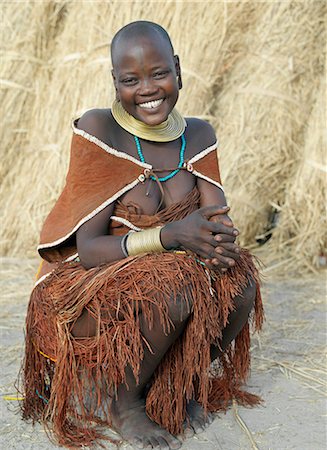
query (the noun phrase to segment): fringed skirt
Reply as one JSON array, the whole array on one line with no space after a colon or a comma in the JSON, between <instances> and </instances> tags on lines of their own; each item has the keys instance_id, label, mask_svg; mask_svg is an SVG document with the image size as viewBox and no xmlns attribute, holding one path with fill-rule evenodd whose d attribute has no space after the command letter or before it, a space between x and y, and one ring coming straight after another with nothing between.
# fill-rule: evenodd
<instances>
[{"instance_id":1,"label":"fringed skirt","mask_svg":"<svg viewBox=\"0 0 327 450\"><path fill-rule=\"evenodd\" d=\"M258 402L258 398L241 390L249 371L250 323L256 331L262 327L263 313L259 285L258 272L249 253L244 249L235 266L222 275L207 269L193 254L168 252L131 257L115 263L85 270L79 262L63 262L33 289L28 310L26 328L26 349L23 373L24 391L23 418L44 422L50 429L59 444L71 447L90 445L103 436L99 425L111 426L109 404L119 385L125 382L126 367L131 368L137 381L144 354L145 346L149 346L141 332L139 317L140 312L152 327L154 312L159 315L163 332L168 333L174 328L168 313L168 301L186 293L193 307L185 330L165 355L153 376L146 399L146 412L150 418L173 434L181 433L186 414L186 401L194 398L207 410L214 411L226 408L232 399L250 405ZM230 313L235 308L233 299L245 289L251 279L257 284L257 293L254 308L246 324L235 340L212 366L210 359L210 346L219 344ZM98 325L96 335L88 338L73 338L72 327L86 309Z\"/></svg>"}]
</instances>

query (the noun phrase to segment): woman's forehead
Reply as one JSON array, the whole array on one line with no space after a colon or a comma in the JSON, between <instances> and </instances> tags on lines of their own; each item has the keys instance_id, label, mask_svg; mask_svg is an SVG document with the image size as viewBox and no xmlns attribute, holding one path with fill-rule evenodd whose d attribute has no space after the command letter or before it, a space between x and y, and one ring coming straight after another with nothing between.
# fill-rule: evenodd
<instances>
[{"instance_id":1,"label":"woman's forehead","mask_svg":"<svg viewBox=\"0 0 327 450\"><path fill-rule=\"evenodd\" d=\"M158 35L153 35L151 36L141 36L131 39L124 39L119 42L115 49L115 53L113 56L113 64L115 69L122 69L126 66L133 65L140 63L149 65L174 64L174 57L170 45Z\"/></svg>"}]
</instances>

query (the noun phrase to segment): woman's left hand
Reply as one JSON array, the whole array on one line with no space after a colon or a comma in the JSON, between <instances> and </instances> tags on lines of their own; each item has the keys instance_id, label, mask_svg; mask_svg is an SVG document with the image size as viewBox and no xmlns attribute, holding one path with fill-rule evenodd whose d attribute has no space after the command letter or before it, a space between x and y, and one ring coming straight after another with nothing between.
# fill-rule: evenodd
<instances>
[{"instance_id":1,"label":"woman's left hand","mask_svg":"<svg viewBox=\"0 0 327 450\"><path fill-rule=\"evenodd\" d=\"M233 267L240 256L240 247L236 244L232 242L220 242L218 246L216 247L215 251L217 256L211 259L207 259L203 262L210 268L214 270L218 270L225 271L229 268Z\"/></svg>"},{"instance_id":2,"label":"woman's left hand","mask_svg":"<svg viewBox=\"0 0 327 450\"><path fill-rule=\"evenodd\" d=\"M217 246L215 250L217 256L211 259L206 259L205 262L208 267L214 270L219 270L225 272L229 268L233 267L235 263L239 258L240 254L240 250L239 246L235 242L236 236L232 237L228 235L216 234L215 239L217 242ZM234 226L232 221L230 217L226 214L218 216L216 216L210 219L214 221L222 223L227 226L232 227Z\"/></svg>"}]
</instances>

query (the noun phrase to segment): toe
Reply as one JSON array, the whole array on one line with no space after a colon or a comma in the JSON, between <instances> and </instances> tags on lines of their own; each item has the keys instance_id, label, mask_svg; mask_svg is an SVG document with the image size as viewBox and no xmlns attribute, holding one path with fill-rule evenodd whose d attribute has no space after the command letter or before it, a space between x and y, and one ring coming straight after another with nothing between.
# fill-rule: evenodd
<instances>
[{"instance_id":1,"label":"toe","mask_svg":"<svg viewBox=\"0 0 327 450\"><path fill-rule=\"evenodd\" d=\"M184 422L183 425L183 433L184 437L188 438L192 438L190 437L194 436L194 431L190 423L190 421L188 417Z\"/></svg>"},{"instance_id":2,"label":"toe","mask_svg":"<svg viewBox=\"0 0 327 450\"><path fill-rule=\"evenodd\" d=\"M201 421L203 424L204 428L205 428L209 427L212 423L214 419L213 415L211 413L207 413L207 415L203 415L205 416L201 417Z\"/></svg>"},{"instance_id":3,"label":"toe","mask_svg":"<svg viewBox=\"0 0 327 450\"><path fill-rule=\"evenodd\" d=\"M193 428L189 425L186 424L184 430L184 435L186 438L190 438L194 436L194 432Z\"/></svg>"},{"instance_id":4,"label":"toe","mask_svg":"<svg viewBox=\"0 0 327 450\"><path fill-rule=\"evenodd\" d=\"M143 449L151 449L153 448L152 445L150 438L146 437L144 437L142 441Z\"/></svg>"},{"instance_id":5,"label":"toe","mask_svg":"<svg viewBox=\"0 0 327 450\"><path fill-rule=\"evenodd\" d=\"M149 448L157 449L161 449L160 442L158 437L151 436L150 438L149 436L149 440L151 443L151 447Z\"/></svg>"},{"instance_id":6,"label":"toe","mask_svg":"<svg viewBox=\"0 0 327 450\"><path fill-rule=\"evenodd\" d=\"M169 446L171 450L175 450L179 449L182 445L182 442L178 439L174 437L173 436L171 441L169 441Z\"/></svg>"},{"instance_id":7,"label":"toe","mask_svg":"<svg viewBox=\"0 0 327 450\"><path fill-rule=\"evenodd\" d=\"M135 437L131 442L134 447L139 449L143 449L144 448L142 439L137 437Z\"/></svg>"},{"instance_id":8,"label":"toe","mask_svg":"<svg viewBox=\"0 0 327 450\"><path fill-rule=\"evenodd\" d=\"M200 421L196 420L193 420L191 423L193 429L196 434L200 433L204 430L204 426L203 425Z\"/></svg>"},{"instance_id":9,"label":"toe","mask_svg":"<svg viewBox=\"0 0 327 450\"><path fill-rule=\"evenodd\" d=\"M170 447L166 440L162 437L157 437L157 438L159 445L159 449L162 450L170 450Z\"/></svg>"}]
</instances>

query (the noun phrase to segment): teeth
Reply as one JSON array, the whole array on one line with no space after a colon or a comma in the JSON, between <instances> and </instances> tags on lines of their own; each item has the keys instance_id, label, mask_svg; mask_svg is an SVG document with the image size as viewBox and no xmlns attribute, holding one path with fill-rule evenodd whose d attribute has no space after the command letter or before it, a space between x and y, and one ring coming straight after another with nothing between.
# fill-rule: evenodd
<instances>
[{"instance_id":1,"label":"teeth","mask_svg":"<svg viewBox=\"0 0 327 450\"><path fill-rule=\"evenodd\" d=\"M163 101L163 99L159 99L154 101L142 103L138 105L139 107L144 108L150 109L158 107Z\"/></svg>"}]
</instances>

